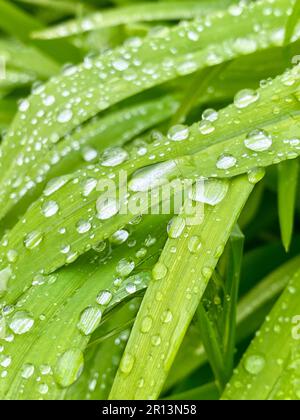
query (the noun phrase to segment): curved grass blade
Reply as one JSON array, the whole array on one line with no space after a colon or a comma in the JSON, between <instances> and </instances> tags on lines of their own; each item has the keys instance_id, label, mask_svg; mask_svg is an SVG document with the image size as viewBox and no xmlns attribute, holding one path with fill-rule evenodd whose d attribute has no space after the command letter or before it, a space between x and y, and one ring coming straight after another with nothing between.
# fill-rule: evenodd
<instances>
[{"instance_id":1,"label":"curved grass blade","mask_svg":"<svg viewBox=\"0 0 300 420\"><path fill-rule=\"evenodd\" d=\"M299 163L298 158L290 162L284 162L278 165L278 197L279 215L282 241L287 253L289 250L293 233L294 222L295 212L295 207L298 190L297 189L298 183Z\"/></svg>"},{"instance_id":2,"label":"curved grass blade","mask_svg":"<svg viewBox=\"0 0 300 420\"><path fill-rule=\"evenodd\" d=\"M198 124L183 132L190 134L188 141L177 142L162 138L149 147L147 153L141 157L137 151L132 152L125 163L116 167L90 166L76 173L52 181L40 199L32 205L24 217L3 240L0 249L1 264L0 271L9 269L11 273L11 283L8 288L7 301L16 299L24 288L30 284L30 277L40 271L50 273L65 264L71 262L92 246L106 238L127 224L139 214L147 213L149 204L148 193L132 190L127 198L129 203L127 211L134 207L134 216L131 211L120 212L120 207L109 217L98 212L98 200L104 192L103 187L107 181L112 179L120 197L124 192L124 174L135 183L133 176L135 171L155 162L164 162L163 165L148 168L136 175L141 183L147 185L158 169L159 176L167 180L187 178L194 179L200 175L210 177L227 177L247 173L251 182L259 181L264 175L264 171L255 169L257 165L268 166L286 159L297 157L300 152L300 146L296 140L299 130L298 125L292 124L299 116L299 103L296 97L298 90L300 66L273 81L270 86L259 91L260 99L242 111L234 105L229 107L221 112L214 131L209 135L201 133ZM249 151L245 144L248 134L258 127L267 131L259 132L259 148L261 138L267 141L268 147L263 151ZM7 255L8 250L13 250L18 257L16 261L10 261ZM134 202L140 194L144 198L137 210ZM52 218L45 215L45 208L53 206ZM276 92L274 103L275 111L269 104L269 98ZM66 255L60 251L67 244L71 251ZM222 162L228 162L225 154L228 150L230 165L224 167ZM180 157L180 153L192 153L201 150L193 155ZM82 232L78 226L85 222L86 230ZM222 167L218 165L221 157ZM51 249L51 254L45 251ZM257 134L255 130L255 143Z\"/></svg>"},{"instance_id":3,"label":"curved grass blade","mask_svg":"<svg viewBox=\"0 0 300 420\"><path fill-rule=\"evenodd\" d=\"M165 241L165 236L161 234L161 221L166 227L166 220L158 217L136 227L131 237L137 243L132 247L117 247L110 253L108 248L98 255L92 252L76 263L50 276L38 276L33 279L33 285L9 311L3 310L6 323L6 340L1 340L2 351L1 358L9 356L10 364L6 368L1 365L1 374L6 371L0 382L0 394L2 399L59 399L63 398L67 387L74 383L81 371L82 355L90 340L92 334L107 318L109 311L135 295L139 288L144 287L143 282L144 265L151 267ZM76 357L70 359L67 365L61 365L62 357L67 351L72 350L71 355L75 353ZM91 316L85 315L91 307L94 311ZM37 380L42 373L42 381ZM137 252L144 248L143 254ZM14 336L13 342L8 338ZM17 318L22 324L16 323ZM151 242L148 238L151 233ZM131 317L135 314L133 310Z\"/></svg>"},{"instance_id":4,"label":"curved grass blade","mask_svg":"<svg viewBox=\"0 0 300 420\"><path fill-rule=\"evenodd\" d=\"M67 37L77 35L86 32L119 25L140 22L147 22L169 20L193 19L206 13L211 12L220 8L224 8L232 2L227 0L209 1L193 1L187 0L185 1L159 2L153 5L151 2L125 6L121 8L115 8L98 12L85 16L81 19L75 19L57 26L39 31L34 31L31 37L39 39L51 39Z\"/></svg>"},{"instance_id":5,"label":"curved grass blade","mask_svg":"<svg viewBox=\"0 0 300 420\"><path fill-rule=\"evenodd\" d=\"M275 270L265 278L245 295L238 303L237 318L237 343L241 342L253 334L260 328L265 319L275 302L291 279L294 273L299 268L300 257L296 257ZM207 361L207 357L200 337L197 330L195 332L195 327L191 328L185 338L172 367L165 386L167 390L172 388L176 383L180 383L183 379L193 372Z\"/></svg>"},{"instance_id":6,"label":"curved grass blade","mask_svg":"<svg viewBox=\"0 0 300 420\"><path fill-rule=\"evenodd\" d=\"M1 217L29 190L37 184L37 179L31 176L31 161L38 162L53 146L52 135L58 140L99 112L120 101L159 84L216 64L228 61L245 53L245 51L233 37L235 33L242 40L247 39L252 47L246 53L250 53L276 45L282 45L282 40L273 37L274 27L278 30L285 25L287 18L287 1L276 0L271 7L283 13L264 15L265 1L259 2L242 9L240 16L234 16L228 11L209 16L210 26L202 27L198 21L166 30L154 37L148 37L143 41L130 44L93 59L87 59L82 66L67 68L64 75L54 78L47 84L36 89L35 94L21 104L20 110L2 146L2 158L0 162L1 176ZM258 34L253 34L254 24L261 24L263 30ZM31 142L39 145L38 150L32 150ZM199 39L189 35L191 32L199 35ZM18 180L18 187L13 187L16 176ZM69 96L71 92L76 96L76 101ZM217 30L222 20L222 32ZM88 100L86 98L88 88Z\"/></svg>"},{"instance_id":7,"label":"curved grass blade","mask_svg":"<svg viewBox=\"0 0 300 420\"><path fill-rule=\"evenodd\" d=\"M241 362L237 370L224 393L223 399L246 400L252 400L299 399L299 370L298 366L299 356L299 302L300 298L299 289L300 272L296 268L294 275L286 289L272 310L269 316L260 331L259 335L254 340L248 349ZM242 386L237 390L234 384L238 382Z\"/></svg>"},{"instance_id":8,"label":"curved grass blade","mask_svg":"<svg viewBox=\"0 0 300 420\"><path fill-rule=\"evenodd\" d=\"M111 399L156 399L160 393L178 350L219 258L222 253L231 231L253 187L246 178L242 177L233 181L224 200L214 208L205 208L205 218L202 224L189 227L185 227L178 239L169 239L153 272L153 279L148 288L119 368L110 396ZM195 239L200 246L197 253L197 246L191 247L191 240L194 245ZM180 257L173 253L174 248ZM228 211L230 205L231 211Z\"/></svg>"}]
</instances>

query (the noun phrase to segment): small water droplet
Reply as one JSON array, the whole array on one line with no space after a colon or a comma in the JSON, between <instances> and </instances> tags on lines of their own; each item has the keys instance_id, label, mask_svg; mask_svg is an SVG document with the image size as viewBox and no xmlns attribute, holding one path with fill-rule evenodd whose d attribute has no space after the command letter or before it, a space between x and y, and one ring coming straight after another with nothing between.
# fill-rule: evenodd
<instances>
[{"instance_id":1,"label":"small water droplet","mask_svg":"<svg viewBox=\"0 0 300 420\"><path fill-rule=\"evenodd\" d=\"M119 211L119 206L115 198L108 198L104 200L101 196L97 201L96 207L98 212L97 217L101 220L107 220L111 218L116 215Z\"/></svg>"},{"instance_id":2,"label":"small water droplet","mask_svg":"<svg viewBox=\"0 0 300 420\"><path fill-rule=\"evenodd\" d=\"M122 359L120 364L120 368L121 372L127 375L132 371L135 362L135 358L131 354L127 353L126 352Z\"/></svg>"},{"instance_id":3,"label":"small water droplet","mask_svg":"<svg viewBox=\"0 0 300 420\"><path fill-rule=\"evenodd\" d=\"M104 306L109 304L112 298L112 293L108 290L104 290L100 292L96 300L99 305L103 305Z\"/></svg>"},{"instance_id":4,"label":"small water droplet","mask_svg":"<svg viewBox=\"0 0 300 420\"><path fill-rule=\"evenodd\" d=\"M180 237L185 229L186 223L185 219L179 216L175 216L170 222L168 226L168 235L171 239L175 239Z\"/></svg>"},{"instance_id":5,"label":"small water droplet","mask_svg":"<svg viewBox=\"0 0 300 420\"><path fill-rule=\"evenodd\" d=\"M70 122L73 116L73 112L67 108L59 113L57 117L57 121L60 123L65 123Z\"/></svg>"},{"instance_id":6,"label":"small water droplet","mask_svg":"<svg viewBox=\"0 0 300 420\"><path fill-rule=\"evenodd\" d=\"M33 376L35 369L34 365L30 364L31 363L27 363L25 364L24 364L21 370L21 375L23 379L28 379Z\"/></svg>"},{"instance_id":7,"label":"small water droplet","mask_svg":"<svg viewBox=\"0 0 300 420\"><path fill-rule=\"evenodd\" d=\"M101 161L101 165L105 167L115 167L123 163L127 160L129 156L127 151L120 147L114 147L112 148L106 149L104 153L103 154Z\"/></svg>"},{"instance_id":8,"label":"small water droplet","mask_svg":"<svg viewBox=\"0 0 300 420\"><path fill-rule=\"evenodd\" d=\"M146 333L148 333L151 329L153 323L153 319L149 316L147 316L143 318L141 325L141 332L145 334Z\"/></svg>"},{"instance_id":9,"label":"small water droplet","mask_svg":"<svg viewBox=\"0 0 300 420\"><path fill-rule=\"evenodd\" d=\"M152 276L154 280L161 280L167 276L168 270L164 263L158 262L154 267L152 271Z\"/></svg>"}]
</instances>

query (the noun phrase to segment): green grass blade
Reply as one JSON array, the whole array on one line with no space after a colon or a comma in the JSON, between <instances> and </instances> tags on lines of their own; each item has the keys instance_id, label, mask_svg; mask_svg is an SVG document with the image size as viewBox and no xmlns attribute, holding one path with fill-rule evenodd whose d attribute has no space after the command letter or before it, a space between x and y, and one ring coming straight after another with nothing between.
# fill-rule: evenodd
<instances>
[{"instance_id":1,"label":"green grass blade","mask_svg":"<svg viewBox=\"0 0 300 420\"><path fill-rule=\"evenodd\" d=\"M0 202L3 203L2 215L16 203L30 186L36 184L36 179L32 179L30 163L34 155L36 163L52 148L51 133L55 135L58 140L99 112L120 101L159 84L216 64L231 60L246 52L235 45L234 34L241 38L254 37L251 53L274 45L274 40L271 35L276 27L283 27L287 21L286 1L276 0L273 7L283 12L266 17L263 12L266 3L259 2L243 10L241 16L232 16L229 11L210 16L211 25L204 28L198 40L189 39L189 32L199 31L199 21L188 23L183 30L180 26L167 30L163 37L148 37L137 45L128 45L93 59L87 59L83 65L66 69L64 75L52 79L49 83L37 90L33 96L21 106L21 111L16 118L2 146L2 158L0 164L1 174L1 193ZM20 148L21 142L33 136L35 141L42 136L44 140L40 150L33 151L27 144ZM11 181L18 171L19 185L11 195ZM260 23L265 30L253 36L253 22ZM77 97L76 103L70 105L68 93L73 90ZM23 166L17 165L16 156L23 156ZM45 108L44 103L50 96L53 104ZM227 32L216 30L223 22ZM38 121L33 127L28 121ZM89 92L88 102L86 100L87 88ZM124 61L124 56L131 57ZM102 70L99 77L99 66ZM176 55L172 51L176 47ZM281 46L281 42L275 44Z\"/></svg>"},{"instance_id":2,"label":"green grass blade","mask_svg":"<svg viewBox=\"0 0 300 420\"><path fill-rule=\"evenodd\" d=\"M299 303L300 297L299 290L299 271L298 268L288 286L275 306L261 329L259 334L251 344L244 356L226 391L222 399L251 400L298 399L298 395L299 373L297 361L299 358L299 329L296 324L299 323ZM238 391L233 384L237 383L242 384Z\"/></svg>"},{"instance_id":3,"label":"green grass blade","mask_svg":"<svg viewBox=\"0 0 300 420\"><path fill-rule=\"evenodd\" d=\"M219 392L215 384L211 383L203 386L186 391L178 394L172 395L169 396L164 399L168 400L213 400L211 401L220 399L219 398Z\"/></svg>"},{"instance_id":4,"label":"green grass blade","mask_svg":"<svg viewBox=\"0 0 300 420\"><path fill-rule=\"evenodd\" d=\"M292 38L293 35L296 28L297 23L299 18L300 12L300 4L299 0L295 0L295 1L292 13L291 14L286 25L285 32L285 44L288 44Z\"/></svg>"},{"instance_id":5,"label":"green grass blade","mask_svg":"<svg viewBox=\"0 0 300 420\"><path fill-rule=\"evenodd\" d=\"M134 5L129 5L120 9L116 8L110 10L106 10L85 16L81 19L76 19L60 25L40 31L36 31L32 33L33 38L44 39L51 39L71 36L90 31L118 25L127 24L138 22L160 21L167 20L193 19L196 17L215 10L219 8L224 8L231 2L227 0L217 1L212 2L210 1L201 2L187 0L183 2L178 1L166 2L159 2L153 5L151 2Z\"/></svg>"},{"instance_id":6,"label":"green grass blade","mask_svg":"<svg viewBox=\"0 0 300 420\"><path fill-rule=\"evenodd\" d=\"M297 188L298 184L299 163L298 158L290 162L284 162L278 165L278 201L280 225L281 231L282 241L285 248L288 253L289 250L293 233L296 200L298 192Z\"/></svg>"},{"instance_id":7,"label":"green grass blade","mask_svg":"<svg viewBox=\"0 0 300 420\"><path fill-rule=\"evenodd\" d=\"M156 270L160 268L163 273L160 280L153 280L149 286L137 318L110 395L110 399L152 399L157 398L162 388L180 345L194 314L215 266L235 223L253 187L244 177L232 182L230 189L225 199L215 208L206 208L205 221L199 226L194 226L184 231L179 239L170 239L165 247ZM191 254L188 247L189 243L194 236L206 241L202 244L201 253ZM174 247L180 252L184 252L184 258L179 259L171 252ZM233 201L235 205L233 211L227 212Z\"/></svg>"}]
</instances>

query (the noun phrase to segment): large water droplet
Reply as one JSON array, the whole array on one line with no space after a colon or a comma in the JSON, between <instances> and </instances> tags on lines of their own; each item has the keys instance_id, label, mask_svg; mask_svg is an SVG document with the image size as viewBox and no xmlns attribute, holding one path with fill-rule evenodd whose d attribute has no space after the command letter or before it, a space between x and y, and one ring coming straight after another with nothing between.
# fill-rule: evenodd
<instances>
[{"instance_id":1,"label":"large water droplet","mask_svg":"<svg viewBox=\"0 0 300 420\"><path fill-rule=\"evenodd\" d=\"M167 276L168 270L166 266L162 262L158 262L154 267L152 271L152 276L154 280L161 280Z\"/></svg>"},{"instance_id":2,"label":"large water droplet","mask_svg":"<svg viewBox=\"0 0 300 420\"><path fill-rule=\"evenodd\" d=\"M178 141L182 141L188 139L189 135L189 129L187 126L181 125L176 125L172 127L171 127L167 135L170 140L178 142Z\"/></svg>"},{"instance_id":3,"label":"large water droplet","mask_svg":"<svg viewBox=\"0 0 300 420\"><path fill-rule=\"evenodd\" d=\"M74 348L67 351L62 355L61 355L57 361L54 372L54 376L57 383L64 388L70 386L77 381L81 374L83 370L84 366L84 359L82 351L78 349Z\"/></svg>"},{"instance_id":4,"label":"large water droplet","mask_svg":"<svg viewBox=\"0 0 300 420\"><path fill-rule=\"evenodd\" d=\"M129 156L126 150L125 150L120 147L114 147L112 148L106 149L102 156L101 165L105 167L113 167L117 166L121 164L127 160Z\"/></svg>"},{"instance_id":5,"label":"large water droplet","mask_svg":"<svg viewBox=\"0 0 300 420\"><path fill-rule=\"evenodd\" d=\"M135 267L135 263L126 259L121 259L118 263L116 268L116 272L122 277L127 277L133 271Z\"/></svg>"},{"instance_id":6,"label":"large water droplet","mask_svg":"<svg viewBox=\"0 0 300 420\"><path fill-rule=\"evenodd\" d=\"M221 155L218 160L216 164L216 167L221 170L226 170L231 168L235 166L237 162L237 159L231 155Z\"/></svg>"},{"instance_id":7,"label":"large water droplet","mask_svg":"<svg viewBox=\"0 0 300 420\"><path fill-rule=\"evenodd\" d=\"M97 307L90 306L83 311L80 317L80 319L77 325L78 329L85 335L89 335L93 333L98 327L101 321L102 317L102 311Z\"/></svg>"},{"instance_id":8,"label":"large water droplet","mask_svg":"<svg viewBox=\"0 0 300 420\"><path fill-rule=\"evenodd\" d=\"M185 219L179 216L177 216L173 218L168 225L168 235L171 239L175 239L180 237L183 232L186 225L186 223Z\"/></svg>"},{"instance_id":9,"label":"large water droplet","mask_svg":"<svg viewBox=\"0 0 300 420\"><path fill-rule=\"evenodd\" d=\"M258 129L250 132L247 136L244 142L245 146L249 149L256 152L260 152L269 150L272 145L272 138L267 132L263 130Z\"/></svg>"},{"instance_id":10,"label":"large water droplet","mask_svg":"<svg viewBox=\"0 0 300 420\"><path fill-rule=\"evenodd\" d=\"M163 185L168 182L168 177L173 173L176 168L176 163L172 161L153 165L142 169L135 172L132 177L128 185L130 190L134 192L146 192L152 188L157 187Z\"/></svg>"},{"instance_id":11,"label":"large water droplet","mask_svg":"<svg viewBox=\"0 0 300 420\"><path fill-rule=\"evenodd\" d=\"M107 220L116 215L119 211L119 206L115 198L106 198L104 201L102 197L100 197L97 201L96 205L97 211L98 212L97 217L101 220Z\"/></svg>"},{"instance_id":12,"label":"large water droplet","mask_svg":"<svg viewBox=\"0 0 300 420\"><path fill-rule=\"evenodd\" d=\"M189 194L190 198L195 201L205 203L214 206L221 202L226 196L229 188L229 184L227 180L215 179L209 179L203 180L203 179L196 182Z\"/></svg>"},{"instance_id":13,"label":"large water droplet","mask_svg":"<svg viewBox=\"0 0 300 420\"><path fill-rule=\"evenodd\" d=\"M57 121L60 123L65 123L70 122L73 116L73 112L67 108L59 113L57 117Z\"/></svg>"},{"instance_id":14,"label":"large water droplet","mask_svg":"<svg viewBox=\"0 0 300 420\"><path fill-rule=\"evenodd\" d=\"M33 376L35 369L34 365L30 364L31 363L27 363L25 364L24 364L21 370L21 375L23 379L28 379Z\"/></svg>"},{"instance_id":15,"label":"large water droplet","mask_svg":"<svg viewBox=\"0 0 300 420\"><path fill-rule=\"evenodd\" d=\"M100 292L96 300L99 305L103 305L104 306L109 304L112 298L112 293L108 290L104 290Z\"/></svg>"},{"instance_id":16,"label":"large water droplet","mask_svg":"<svg viewBox=\"0 0 300 420\"><path fill-rule=\"evenodd\" d=\"M41 210L43 215L48 218L53 216L56 215L59 209L57 202L53 201L48 201L43 204Z\"/></svg>"},{"instance_id":17,"label":"large water droplet","mask_svg":"<svg viewBox=\"0 0 300 420\"><path fill-rule=\"evenodd\" d=\"M21 312L16 312L12 317L9 323L9 327L15 334L20 335L24 334L30 331L32 328L34 324L34 320L32 316L32 315L25 311L19 311Z\"/></svg>"},{"instance_id":18,"label":"large water droplet","mask_svg":"<svg viewBox=\"0 0 300 420\"><path fill-rule=\"evenodd\" d=\"M237 93L234 99L234 103L237 108L241 109L245 108L254 103L259 99L259 93L256 91L250 89L246 89Z\"/></svg>"},{"instance_id":19,"label":"large water droplet","mask_svg":"<svg viewBox=\"0 0 300 420\"><path fill-rule=\"evenodd\" d=\"M43 233L38 231L34 231L30 233L26 235L26 236L24 239L24 244L26 248L31 250L37 247L42 242L43 238Z\"/></svg>"}]
</instances>

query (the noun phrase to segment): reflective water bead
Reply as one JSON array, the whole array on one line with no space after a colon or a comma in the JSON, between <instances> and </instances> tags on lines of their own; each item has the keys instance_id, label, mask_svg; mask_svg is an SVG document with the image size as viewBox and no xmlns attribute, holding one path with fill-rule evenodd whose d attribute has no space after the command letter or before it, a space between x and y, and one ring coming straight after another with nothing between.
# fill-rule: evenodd
<instances>
[{"instance_id":1,"label":"reflective water bead","mask_svg":"<svg viewBox=\"0 0 300 420\"><path fill-rule=\"evenodd\" d=\"M112 243L118 245L122 244L126 242L129 236L129 232L123 229L116 232L111 236L110 241Z\"/></svg>"},{"instance_id":2,"label":"reflective water bead","mask_svg":"<svg viewBox=\"0 0 300 420\"><path fill-rule=\"evenodd\" d=\"M100 292L96 300L99 305L103 305L104 306L109 304L111 300L113 295L112 294L109 290L104 290Z\"/></svg>"},{"instance_id":3,"label":"reflective water bead","mask_svg":"<svg viewBox=\"0 0 300 420\"><path fill-rule=\"evenodd\" d=\"M12 275L12 272L11 267L7 267L0 271L0 297L7 292L8 284L10 279Z\"/></svg>"},{"instance_id":4,"label":"reflective water bead","mask_svg":"<svg viewBox=\"0 0 300 420\"><path fill-rule=\"evenodd\" d=\"M152 271L152 276L154 280L160 280L166 277L168 270L164 263L158 262L154 267Z\"/></svg>"},{"instance_id":5,"label":"reflective water bead","mask_svg":"<svg viewBox=\"0 0 300 420\"><path fill-rule=\"evenodd\" d=\"M214 206L220 203L226 196L229 188L229 184L227 180L215 179L208 179L204 180L200 180L196 182L189 194L190 198L195 201L200 202Z\"/></svg>"},{"instance_id":6,"label":"reflective water bead","mask_svg":"<svg viewBox=\"0 0 300 420\"><path fill-rule=\"evenodd\" d=\"M9 322L9 327L15 334L20 335L24 334L30 331L32 328L34 324L34 319L31 314L25 311L19 311L21 312L17 312L14 314Z\"/></svg>"},{"instance_id":7,"label":"reflective water bead","mask_svg":"<svg viewBox=\"0 0 300 420\"><path fill-rule=\"evenodd\" d=\"M247 136L244 142L245 146L249 149L256 152L260 152L269 150L273 143L272 138L265 130L257 129L252 131L251 131Z\"/></svg>"},{"instance_id":8,"label":"reflective water bead","mask_svg":"<svg viewBox=\"0 0 300 420\"><path fill-rule=\"evenodd\" d=\"M60 123L66 123L70 121L73 117L73 112L67 108L59 113L57 117L57 121Z\"/></svg>"},{"instance_id":9,"label":"reflective water bead","mask_svg":"<svg viewBox=\"0 0 300 420\"><path fill-rule=\"evenodd\" d=\"M237 159L231 155L221 155L218 160L216 164L216 167L221 170L226 170L231 168L235 166L237 162Z\"/></svg>"},{"instance_id":10,"label":"reflective water bead","mask_svg":"<svg viewBox=\"0 0 300 420\"><path fill-rule=\"evenodd\" d=\"M78 349L74 348L67 351L60 356L57 361L54 372L54 376L57 383L64 388L68 387L75 383L80 376L83 370L84 366L84 359L82 351Z\"/></svg>"},{"instance_id":11,"label":"reflective water bead","mask_svg":"<svg viewBox=\"0 0 300 420\"><path fill-rule=\"evenodd\" d=\"M126 259L121 259L118 263L116 268L116 272L122 277L126 277L133 271L135 267L135 263Z\"/></svg>"},{"instance_id":12,"label":"reflective water bead","mask_svg":"<svg viewBox=\"0 0 300 420\"><path fill-rule=\"evenodd\" d=\"M24 239L24 244L26 248L31 250L37 247L42 242L43 238L43 233L38 231L33 231L26 235Z\"/></svg>"},{"instance_id":13,"label":"reflective water bead","mask_svg":"<svg viewBox=\"0 0 300 420\"><path fill-rule=\"evenodd\" d=\"M89 221L81 220L77 223L76 228L76 229L79 234L83 234L89 232L92 227L91 223Z\"/></svg>"},{"instance_id":14,"label":"reflective water bead","mask_svg":"<svg viewBox=\"0 0 300 420\"><path fill-rule=\"evenodd\" d=\"M188 139L189 135L189 129L187 126L183 125L176 125L172 127L171 127L167 135L170 140L175 141L182 141Z\"/></svg>"},{"instance_id":15,"label":"reflective water bead","mask_svg":"<svg viewBox=\"0 0 300 420\"><path fill-rule=\"evenodd\" d=\"M28 379L34 375L35 369L34 365L30 364L31 363L27 363L23 365L21 371L21 377L24 379Z\"/></svg>"},{"instance_id":16,"label":"reflective water bead","mask_svg":"<svg viewBox=\"0 0 300 420\"><path fill-rule=\"evenodd\" d=\"M121 372L125 374L129 374L132 370L135 362L135 358L131 354L125 353L122 359L120 364L120 368Z\"/></svg>"},{"instance_id":17,"label":"reflective water bead","mask_svg":"<svg viewBox=\"0 0 300 420\"><path fill-rule=\"evenodd\" d=\"M183 232L186 225L186 223L185 219L179 216L177 216L173 218L168 225L168 235L171 239L175 239L180 237Z\"/></svg>"},{"instance_id":18,"label":"reflective water bead","mask_svg":"<svg viewBox=\"0 0 300 420\"><path fill-rule=\"evenodd\" d=\"M208 109L204 111L202 115L202 119L207 121L214 122L218 120L219 114L216 110L212 109Z\"/></svg>"},{"instance_id":19,"label":"reflective water bead","mask_svg":"<svg viewBox=\"0 0 300 420\"><path fill-rule=\"evenodd\" d=\"M198 127L201 134L206 135L210 134L215 131L215 127L214 126L210 121L204 120L199 123Z\"/></svg>"},{"instance_id":20,"label":"reflective water bead","mask_svg":"<svg viewBox=\"0 0 300 420\"><path fill-rule=\"evenodd\" d=\"M53 201L48 201L43 204L41 210L43 215L48 218L53 216L56 215L59 210L59 206L58 206L57 202Z\"/></svg>"},{"instance_id":21,"label":"reflective water bead","mask_svg":"<svg viewBox=\"0 0 300 420\"><path fill-rule=\"evenodd\" d=\"M105 201L101 196L97 201L96 205L97 211L98 212L97 217L101 220L107 220L116 215L119 211L119 206L115 198L107 198Z\"/></svg>"},{"instance_id":22,"label":"reflective water bead","mask_svg":"<svg viewBox=\"0 0 300 420\"><path fill-rule=\"evenodd\" d=\"M244 362L244 366L247 372L253 375L257 375L264 369L266 362L264 357L260 355L253 355L246 357L246 358Z\"/></svg>"},{"instance_id":23,"label":"reflective water bead","mask_svg":"<svg viewBox=\"0 0 300 420\"><path fill-rule=\"evenodd\" d=\"M101 161L101 165L105 167L114 167L119 165L125 162L128 158L129 157L128 152L120 147L115 147L107 149L104 151Z\"/></svg>"},{"instance_id":24,"label":"reflective water bead","mask_svg":"<svg viewBox=\"0 0 300 420\"><path fill-rule=\"evenodd\" d=\"M249 89L244 89L237 93L234 99L234 103L237 108L241 109L245 108L254 103L259 99L259 93L256 91Z\"/></svg>"},{"instance_id":25,"label":"reflective water bead","mask_svg":"<svg viewBox=\"0 0 300 420\"><path fill-rule=\"evenodd\" d=\"M99 307L94 306L90 306L83 311L80 317L80 319L77 325L78 329L85 335L89 335L91 334L96 330L100 323L102 318L102 312L99 308Z\"/></svg>"}]
</instances>

